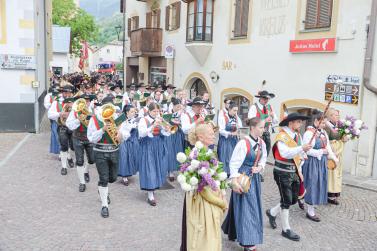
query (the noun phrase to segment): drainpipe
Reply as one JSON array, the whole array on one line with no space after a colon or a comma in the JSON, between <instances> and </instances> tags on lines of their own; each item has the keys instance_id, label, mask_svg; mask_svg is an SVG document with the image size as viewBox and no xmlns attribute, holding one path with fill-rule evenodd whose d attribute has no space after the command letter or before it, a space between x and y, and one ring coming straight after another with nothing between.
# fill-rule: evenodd
<instances>
[{"instance_id":1,"label":"drainpipe","mask_svg":"<svg viewBox=\"0 0 377 251\"><path fill-rule=\"evenodd\" d=\"M373 55L376 31L377 8L377 0L372 0L372 4L370 17L370 21L368 29L368 36L367 40L365 58L364 63L363 80L363 84L367 90L377 95L377 87L371 85L370 81L372 69L373 61ZM377 135L375 131L374 148L374 155L372 161L372 174L373 178L377 178L377 146L376 148L377 140ZM377 128L373 129L377 131Z\"/></svg>"}]
</instances>

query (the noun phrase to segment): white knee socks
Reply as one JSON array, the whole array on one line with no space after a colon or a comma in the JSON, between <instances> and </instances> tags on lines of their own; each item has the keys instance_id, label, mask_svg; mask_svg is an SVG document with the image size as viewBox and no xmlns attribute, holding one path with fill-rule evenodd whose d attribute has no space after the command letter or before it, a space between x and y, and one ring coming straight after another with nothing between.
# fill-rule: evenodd
<instances>
[{"instance_id":1,"label":"white knee socks","mask_svg":"<svg viewBox=\"0 0 377 251\"><path fill-rule=\"evenodd\" d=\"M77 166L77 172L80 183L81 184L85 184L84 172L85 168L84 166Z\"/></svg>"},{"instance_id":2,"label":"white knee socks","mask_svg":"<svg viewBox=\"0 0 377 251\"><path fill-rule=\"evenodd\" d=\"M61 152L61 160L62 168L65 168L66 170L67 166L68 152Z\"/></svg>"},{"instance_id":3,"label":"white knee socks","mask_svg":"<svg viewBox=\"0 0 377 251\"><path fill-rule=\"evenodd\" d=\"M289 209L282 209L281 212L282 227L284 232L288 230L289 228L290 230L289 219Z\"/></svg>"},{"instance_id":4,"label":"white knee socks","mask_svg":"<svg viewBox=\"0 0 377 251\"><path fill-rule=\"evenodd\" d=\"M84 164L83 168L84 166L84 173L89 173L89 164L85 158Z\"/></svg>"},{"instance_id":5,"label":"white knee socks","mask_svg":"<svg viewBox=\"0 0 377 251\"><path fill-rule=\"evenodd\" d=\"M108 195L108 187L106 187L98 186L98 188L102 204L103 207L108 207L108 203L107 199Z\"/></svg>"},{"instance_id":6,"label":"white knee socks","mask_svg":"<svg viewBox=\"0 0 377 251\"><path fill-rule=\"evenodd\" d=\"M315 209L313 205L307 205L307 213L311 216L315 216Z\"/></svg>"},{"instance_id":7,"label":"white knee socks","mask_svg":"<svg viewBox=\"0 0 377 251\"><path fill-rule=\"evenodd\" d=\"M275 207L271 208L270 211L271 215L275 217L281 212L281 205L279 202Z\"/></svg>"},{"instance_id":8,"label":"white knee socks","mask_svg":"<svg viewBox=\"0 0 377 251\"><path fill-rule=\"evenodd\" d=\"M152 191L148 191L148 199L150 200L154 200L154 192Z\"/></svg>"}]
</instances>

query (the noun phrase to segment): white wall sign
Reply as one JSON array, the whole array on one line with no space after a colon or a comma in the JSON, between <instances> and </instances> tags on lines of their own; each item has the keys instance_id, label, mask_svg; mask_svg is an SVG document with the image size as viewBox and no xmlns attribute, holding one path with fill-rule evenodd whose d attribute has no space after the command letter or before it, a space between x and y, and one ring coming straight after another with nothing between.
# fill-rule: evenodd
<instances>
[{"instance_id":1,"label":"white wall sign","mask_svg":"<svg viewBox=\"0 0 377 251\"><path fill-rule=\"evenodd\" d=\"M0 55L0 67L4 69L29 69L31 70L36 69L35 56L18 55L8 54L4 54Z\"/></svg>"},{"instance_id":2,"label":"white wall sign","mask_svg":"<svg viewBox=\"0 0 377 251\"><path fill-rule=\"evenodd\" d=\"M174 58L175 54L174 56L174 47L171 45L167 45L165 48L165 58L170 59Z\"/></svg>"}]
</instances>

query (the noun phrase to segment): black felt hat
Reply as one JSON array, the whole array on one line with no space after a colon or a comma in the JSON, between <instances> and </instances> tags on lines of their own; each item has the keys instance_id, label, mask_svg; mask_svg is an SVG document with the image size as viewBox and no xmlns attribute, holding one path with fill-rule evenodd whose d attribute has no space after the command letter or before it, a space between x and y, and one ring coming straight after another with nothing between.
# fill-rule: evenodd
<instances>
[{"instance_id":1,"label":"black felt hat","mask_svg":"<svg viewBox=\"0 0 377 251\"><path fill-rule=\"evenodd\" d=\"M279 124L279 126L286 126L290 123L289 122L297 120L308 120L309 118L310 117L294 112L296 113L292 113L285 117Z\"/></svg>"},{"instance_id":2,"label":"black felt hat","mask_svg":"<svg viewBox=\"0 0 377 251\"><path fill-rule=\"evenodd\" d=\"M262 90L264 91L260 91L257 96L256 94L255 97L258 98L270 98L268 99L273 98L275 97L275 94L271 93L267 92L269 91Z\"/></svg>"},{"instance_id":3,"label":"black felt hat","mask_svg":"<svg viewBox=\"0 0 377 251\"><path fill-rule=\"evenodd\" d=\"M198 97L195 97L191 102L187 104L188 106L199 105L204 105L202 106L206 105L206 102L203 101L202 98Z\"/></svg>"}]
</instances>

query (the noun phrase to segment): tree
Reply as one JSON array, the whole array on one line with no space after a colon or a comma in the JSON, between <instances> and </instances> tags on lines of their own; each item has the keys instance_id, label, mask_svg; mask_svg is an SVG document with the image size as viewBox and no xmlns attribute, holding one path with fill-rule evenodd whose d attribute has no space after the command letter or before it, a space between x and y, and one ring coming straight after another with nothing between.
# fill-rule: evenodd
<instances>
[{"instance_id":1,"label":"tree","mask_svg":"<svg viewBox=\"0 0 377 251\"><path fill-rule=\"evenodd\" d=\"M74 55L79 56L81 47L81 41L95 42L97 38L98 34L98 28L93 17L89 14L80 8L78 8L72 0L53 0L53 15L52 19L54 24L62 26L67 26L71 27L71 51Z\"/></svg>"}]
</instances>

